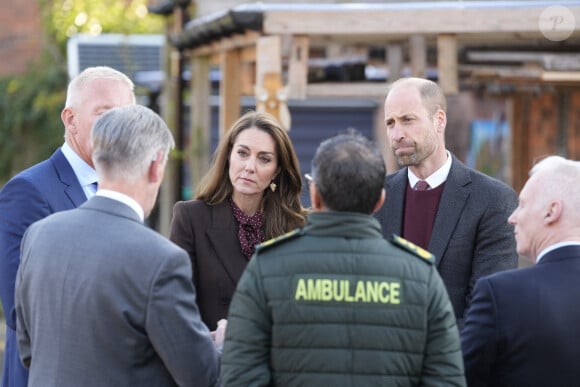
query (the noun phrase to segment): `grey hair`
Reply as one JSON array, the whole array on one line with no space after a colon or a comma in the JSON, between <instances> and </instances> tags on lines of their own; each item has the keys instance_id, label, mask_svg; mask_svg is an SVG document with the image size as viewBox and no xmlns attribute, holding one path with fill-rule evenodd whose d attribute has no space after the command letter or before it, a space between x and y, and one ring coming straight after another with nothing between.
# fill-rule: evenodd
<instances>
[{"instance_id":1,"label":"grey hair","mask_svg":"<svg viewBox=\"0 0 580 387\"><path fill-rule=\"evenodd\" d=\"M167 159L169 151L174 147L175 143L171 132L161 117L150 109L141 105L129 105L111 109L98 118L91 131L91 139L93 150L92 158L97 172L111 179L123 179L129 181L133 181L141 177L148 169L152 161L156 158L159 151L163 152L163 157Z\"/></svg>"},{"instance_id":2,"label":"grey hair","mask_svg":"<svg viewBox=\"0 0 580 387\"><path fill-rule=\"evenodd\" d=\"M107 66L98 66L94 67L88 67L70 81L67 90L67 96L65 104L65 107L70 107L75 103L79 103L79 96L86 85L89 82L96 79L106 79L117 80L125 83L127 87L131 90L133 97L133 103L135 103L134 84L128 76L119 71Z\"/></svg>"},{"instance_id":3,"label":"grey hair","mask_svg":"<svg viewBox=\"0 0 580 387\"><path fill-rule=\"evenodd\" d=\"M381 196L386 170L383 157L376 145L354 129L349 129L347 133L339 134L324 141L319 145L311 164L312 179L326 207L332 211L356 212L366 214L371 214Z\"/></svg>"}]
</instances>

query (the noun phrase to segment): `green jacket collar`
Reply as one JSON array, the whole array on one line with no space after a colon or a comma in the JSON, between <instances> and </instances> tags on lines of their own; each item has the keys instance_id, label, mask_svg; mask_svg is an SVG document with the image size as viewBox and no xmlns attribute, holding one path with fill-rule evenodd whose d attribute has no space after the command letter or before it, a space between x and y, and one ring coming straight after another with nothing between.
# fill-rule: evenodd
<instances>
[{"instance_id":1,"label":"green jacket collar","mask_svg":"<svg viewBox=\"0 0 580 387\"><path fill-rule=\"evenodd\" d=\"M312 235L342 237L355 238L382 238L381 228L379 222L372 216L359 213L349 212L313 212L308 215L306 226L303 233Z\"/></svg>"}]
</instances>

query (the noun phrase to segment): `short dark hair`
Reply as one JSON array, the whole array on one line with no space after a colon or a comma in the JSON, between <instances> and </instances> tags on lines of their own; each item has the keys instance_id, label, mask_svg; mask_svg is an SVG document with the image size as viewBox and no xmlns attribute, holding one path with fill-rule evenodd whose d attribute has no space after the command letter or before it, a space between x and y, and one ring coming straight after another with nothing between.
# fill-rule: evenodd
<instances>
[{"instance_id":1,"label":"short dark hair","mask_svg":"<svg viewBox=\"0 0 580 387\"><path fill-rule=\"evenodd\" d=\"M380 197L383 188L386 171L385 163L382 155L375 144L354 129L350 129L345 133L341 133L324 141L319 145L311 164L311 171L312 179L318 190L326 207L331 211L352 212L371 214Z\"/></svg>"}]
</instances>

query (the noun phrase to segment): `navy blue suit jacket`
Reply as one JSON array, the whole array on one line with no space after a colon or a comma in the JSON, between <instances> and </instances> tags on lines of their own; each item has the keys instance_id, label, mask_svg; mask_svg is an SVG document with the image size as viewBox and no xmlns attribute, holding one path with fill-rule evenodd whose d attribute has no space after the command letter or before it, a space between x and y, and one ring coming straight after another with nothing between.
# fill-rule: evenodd
<instances>
[{"instance_id":1,"label":"navy blue suit jacket","mask_svg":"<svg viewBox=\"0 0 580 387\"><path fill-rule=\"evenodd\" d=\"M486 386L567 387L580 385L580 310L578 301L580 292L580 246L565 246L549 252L534 266L523 269L511 270L482 278L476 284L461 336L467 380L470 387Z\"/></svg>"},{"instance_id":2,"label":"navy blue suit jacket","mask_svg":"<svg viewBox=\"0 0 580 387\"><path fill-rule=\"evenodd\" d=\"M0 192L0 296L7 323L6 342L2 380L2 387L14 387L27 386L27 371L23 367L20 361L16 340L16 318L14 302L15 281L20 259L20 245L23 234L30 224L47 216L52 213L77 207L87 200L86 196L73 170L59 148L50 158L19 173L6 183Z\"/></svg>"},{"instance_id":3,"label":"navy blue suit jacket","mask_svg":"<svg viewBox=\"0 0 580 387\"><path fill-rule=\"evenodd\" d=\"M508 218L517 205L517 195L511 187L464 165L453 156L452 164L438 207L428 248L436 257L437 267L446 287L460 327L463 322L463 316L468 305L473 287L478 278L503 270L516 268L518 259L512 226L507 223ZM385 185L386 195L385 205L375 214L381 223L383 235L387 238L394 234L401 235L403 230L405 193L408 182L407 168L402 168L396 172L387 176Z\"/></svg>"}]
</instances>

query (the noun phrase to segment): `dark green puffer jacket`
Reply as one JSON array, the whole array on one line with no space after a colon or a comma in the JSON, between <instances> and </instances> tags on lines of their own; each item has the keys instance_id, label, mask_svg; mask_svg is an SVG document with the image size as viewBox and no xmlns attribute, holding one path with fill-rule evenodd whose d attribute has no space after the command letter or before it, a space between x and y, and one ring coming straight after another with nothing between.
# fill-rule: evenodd
<instances>
[{"instance_id":1,"label":"dark green puffer jacket","mask_svg":"<svg viewBox=\"0 0 580 387\"><path fill-rule=\"evenodd\" d=\"M373 217L360 214L335 212L317 212L310 214L305 228L260 245L240 280L229 310L228 324L222 359L222 379L225 386L462 386L465 382L459 337L454 315L444 286L432 262L433 256L401 240L390 242L383 239L378 222Z\"/></svg>"}]
</instances>

